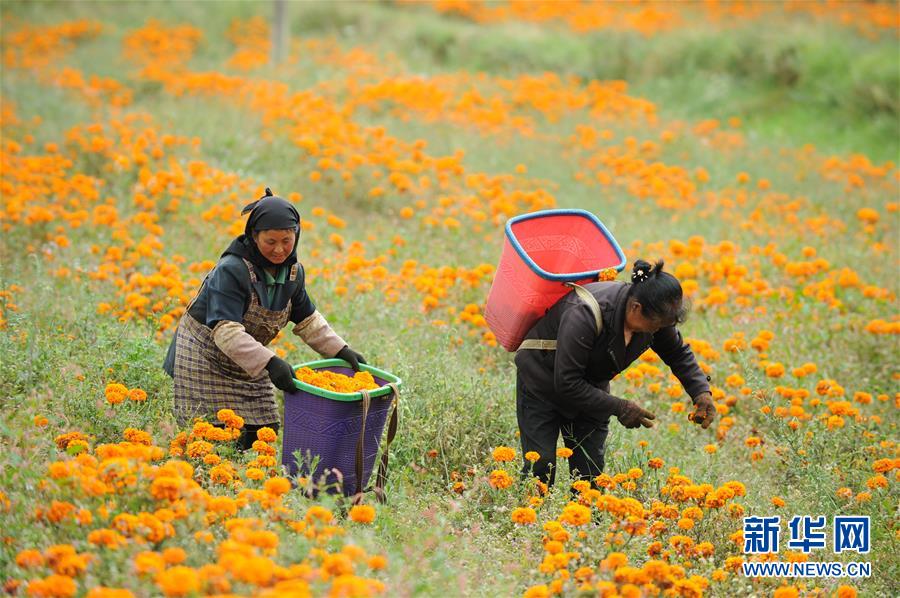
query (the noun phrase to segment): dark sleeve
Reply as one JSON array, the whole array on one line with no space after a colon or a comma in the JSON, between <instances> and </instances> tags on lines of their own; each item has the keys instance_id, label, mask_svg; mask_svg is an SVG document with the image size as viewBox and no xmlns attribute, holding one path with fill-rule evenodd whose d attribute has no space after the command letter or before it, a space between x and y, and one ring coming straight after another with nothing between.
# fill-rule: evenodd
<instances>
[{"instance_id":1,"label":"dark sleeve","mask_svg":"<svg viewBox=\"0 0 900 598\"><path fill-rule=\"evenodd\" d=\"M206 284L207 300L206 325L212 329L219 321L229 321L242 322L249 300L251 290L248 271L246 266L242 261L226 259L220 261L209 277Z\"/></svg>"},{"instance_id":2,"label":"dark sleeve","mask_svg":"<svg viewBox=\"0 0 900 598\"><path fill-rule=\"evenodd\" d=\"M554 382L555 390L562 400L583 412L618 414L624 401L600 389L588 382L586 375L589 359L595 339L596 324L590 308L585 302L580 301L565 310L560 320L557 337L557 346L554 369Z\"/></svg>"},{"instance_id":3,"label":"dark sleeve","mask_svg":"<svg viewBox=\"0 0 900 598\"><path fill-rule=\"evenodd\" d=\"M660 329L654 336L651 347L670 368L692 399L705 392L710 392L709 380L700 368L691 349L684 341L680 332L675 326Z\"/></svg>"},{"instance_id":4,"label":"dark sleeve","mask_svg":"<svg viewBox=\"0 0 900 598\"><path fill-rule=\"evenodd\" d=\"M291 299L291 309L290 320L295 324L304 320L315 312L316 307L306 291L305 286L305 271L301 264L299 269L298 278L298 285Z\"/></svg>"}]
</instances>

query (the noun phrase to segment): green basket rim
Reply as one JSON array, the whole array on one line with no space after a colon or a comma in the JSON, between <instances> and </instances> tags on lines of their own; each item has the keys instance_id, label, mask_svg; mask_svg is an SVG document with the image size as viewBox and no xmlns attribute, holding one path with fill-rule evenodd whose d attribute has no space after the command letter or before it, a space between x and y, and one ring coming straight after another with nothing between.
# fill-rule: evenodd
<instances>
[{"instance_id":1,"label":"green basket rim","mask_svg":"<svg viewBox=\"0 0 900 598\"><path fill-rule=\"evenodd\" d=\"M345 393L340 393L316 387L305 382L295 379L294 384L296 389L324 398L345 402L362 401L362 396L361 392ZM347 361L337 358L331 358L312 361L293 366L295 370L303 367L307 367L313 370L331 366L352 367ZM399 387L403 384L401 378L388 372L367 364L359 364L362 371L367 371L374 376L395 384ZM387 395L393 392L390 386L386 385L369 392L370 397L379 397Z\"/></svg>"}]
</instances>

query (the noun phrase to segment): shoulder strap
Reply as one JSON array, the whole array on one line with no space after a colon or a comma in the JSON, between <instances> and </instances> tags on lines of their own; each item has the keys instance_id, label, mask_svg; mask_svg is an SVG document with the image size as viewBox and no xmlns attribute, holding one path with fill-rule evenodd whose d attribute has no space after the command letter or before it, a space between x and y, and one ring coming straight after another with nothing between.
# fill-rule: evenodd
<instances>
[{"instance_id":1,"label":"shoulder strap","mask_svg":"<svg viewBox=\"0 0 900 598\"><path fill-rule=\"evenodd\" d=\"M588 305L594 317L597 337L602 333L602 321L601 310L598 302L594 296L584 287L573 282L566 282L565 285L573 289L582 301ZM527 349L553 351L557 348L557 339L524 339L517 350Z\"/></svg>"},{"instance_id":2,"label":"shoulder strap","mask_svg":"<svg viewBox=\"0 0 900 598\"><path fill-rule=\"evenodd\" d=\"M242 258L248 269L250 278L251 284L255 284L257 281L257 277L255 271L251 262L245 258Z\"/></svg>"},{"instance_id":3,"label":"shoulder strap","mask_svg":"<svg viewBox=\"0 0 900 598\"><path fill-rule=\"evenodd\" d=\"M576 293L589 307L594 317L597 335L599 336L602 331L602 318L599 304L595 297L585 287L573 282L567 282L565 285L573 288Z\"/></svg>"}]
</instances>

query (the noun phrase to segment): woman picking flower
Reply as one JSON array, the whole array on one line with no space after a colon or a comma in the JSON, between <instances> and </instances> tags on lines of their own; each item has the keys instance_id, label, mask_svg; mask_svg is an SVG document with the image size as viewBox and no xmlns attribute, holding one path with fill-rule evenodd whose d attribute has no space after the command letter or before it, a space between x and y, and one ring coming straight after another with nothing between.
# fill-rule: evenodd
<instances>
[{"instance_id":1,"label":"woman picking flower","mask_svg":"<svg viewBox=\"0 0 900 598\"><path fill-rule=\"evenodd\" d=\"M245 207L241 214L249 213L244 233L233 240L182 315L163 367L174 379L174 413L180 425L188 425L195 416L203 416L213 422L219 409L232 409L246 424L238 445L245 449L251 447L260 428L269 427L277 431L280 419L272 385L284 391L294 390L294 371L288 362L278 357L267 346L289 321L294 323L293 332L322 356L344 358L356 371L365 360L336 334L307 294L303 267L297 260L296 250L300 232L300 215L289 202L275 195L267 187L265 196Z\"/></svg>"},{"instance_id":2,"label":"woman picking flower","mask_svg":"<svg viewBox=\"0 0 900 598\"><path fill-rule=\"evenodd\" d=\"M664 271L662 260L654 266L638 259L633 266L632 283L598 282L577 288L560 299L527 334L515 358L517 369L517 414L523 453L534 451L541 457L533 464L526 462L523 470L552 485L555 477L556 442L561 432L565 444L572 452L568 465L576 478L592 479L603 471L609 417L614 416L627 428L652 427L655 416L635 403L610 394L610 381L650 347L668 365L692 398L696 409L692 419L706 430L716 414L707 378L699 367L694 355L676 327L687 315L681 285L675 277Z\"/></svg>"}]
</instances>

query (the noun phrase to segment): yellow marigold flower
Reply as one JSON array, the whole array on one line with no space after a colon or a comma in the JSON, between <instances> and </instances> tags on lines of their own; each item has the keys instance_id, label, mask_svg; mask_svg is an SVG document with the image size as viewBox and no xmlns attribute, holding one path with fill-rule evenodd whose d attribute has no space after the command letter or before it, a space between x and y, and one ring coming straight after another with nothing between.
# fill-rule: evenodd
<instances>
[{"instance_id":1,"label":"yellow marigold flower","mask_svg":"<svg viewBox=\"0 0 900 598\"><path fill-rule=\"evenodd\" d=\"M532 463L537 462L540 458L540 454L535 451L529 451L524 454L525 459Z\"/></svg>"},{"instance_id":2,"label":"yellow marigold flower","mask_svg":"<svg viewBox=\"0 0 900 598\"><path fill-rule=\"evenodd\" d=\"M515 459L515 450L509 447L503 446L499 446L494 449L492 455L494 461L499 462L509 462Z\"/></svg>"},{"instance_id":3,"label":"yellow marigold flower","mask_svg":"<svg viewBox=\"0 0 900 598\"><path fill-rule=\"evenodd\" d=\"M713 454L717 452L718 448L716 445L712 444L708 444L704 446L704 450L709 454Z\"/></svg>"},{"instance_id":4,"label":"yellow marigold flower","mask_svg":"<svg viewBox=\"0 0 900 598\"><path fill-rule=\"evenodd\" d=\"M357 523L368 524L373 522L376 516L376 511L372 506L366 505L354 505L349 512L349 516L351 520Z\"/></svg>"},{"instance_id":5,"label":"yellow marigold flower","mask_svg":"<svg viewBox=\"0 0 900 598\"><path fill-rule=\"evenodd\" d=\"M556 452L557 457L562 458L567 458L572 457L573 451L567 447L559 447Z\"/></svg>"},{"instance_id":6,"label":"yellow marigold flower","mask_svg":"<svg viewBox=\"0 0 900 598\"><path fill-rule=\"evenodd\" d=\"M272 428L268 427L263 427L258 430L257 434L257 438L265 442L274 442L277 438L277 434Z\"/></svg>"},{"instance_id":7,"label":"yellow marigold flower","mask_svg":"<svg viewBox=\"0 0 900 598\"><path fill-rule=\"evenodd\" d=\"M268 493L277 496L283 495L284 494L291 490L291 482L287 478L281 477L273 477L266 480L264 484L264 490Z\"/></svg>"},{"instance_id":8,"label":"yellow marigold flower","mask_svg":"<svg viewBox=\"0 0 900 598\"><path fill-rule=\"evenodd\" d=\"M489 484L496 489L505 489L512 485L513 480L505 470L500 469L492 471L489 477Z\"/></svg>"},{"instance_id":9,"label":"yellow marigold flower","mask_svg":"<svg viewBox=\"0 0 900 598\"><path fill-rule=\"evenodd\" d=\"M536 520L536 512L531 507L521 507L513 510L511 514L511 519L514 523L522 525L533 524Z\"/></svg>"}]
</instances>

